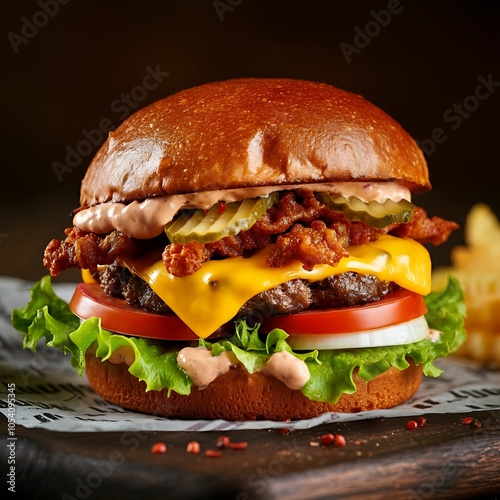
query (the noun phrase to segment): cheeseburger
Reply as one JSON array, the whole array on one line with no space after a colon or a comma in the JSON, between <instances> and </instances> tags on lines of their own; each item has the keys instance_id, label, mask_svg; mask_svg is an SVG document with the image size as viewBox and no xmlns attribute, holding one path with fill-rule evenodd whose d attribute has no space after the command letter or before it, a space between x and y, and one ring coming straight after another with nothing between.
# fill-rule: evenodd
<instances>
[{"instance_id":1,"label":"cheeseburger","mask_svg":"<svg viewBox=\"0 0 500 500\"><path fill-rule=\"evenodd\" d=\"M415 141L397 122L364 98L326 84L288 79L248 79L209 83L173 94L136 112L111 133L91 163L81 185L80 203L63 240L52 240L45 250L44 263L53 278L68 268L81 268L83 278L68 305L53 293L49 275L34 285L31 304L13 312L13 324L24 333L24 346L34 350L39 339L70 354L73 366L104 399L126 408L166 417L241 420L310 418L325 412L351 412L392 407L409 399L419 387L423 375L437 376L441 371L433 361L450 353L464 340L462 291L452 279L442 294L431 294L431 261L425 245L444 243L457 224L429 215L412 201L414 196L431 188L426 162Z\"/></svg>"}]
</instances>

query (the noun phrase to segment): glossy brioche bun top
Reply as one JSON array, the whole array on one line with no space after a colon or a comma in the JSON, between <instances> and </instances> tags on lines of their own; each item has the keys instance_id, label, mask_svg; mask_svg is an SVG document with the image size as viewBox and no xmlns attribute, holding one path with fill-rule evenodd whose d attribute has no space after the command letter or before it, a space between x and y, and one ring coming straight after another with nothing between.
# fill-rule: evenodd
<instances>
[{"instance_id":1,"label":"glossy brioche bun top","mask_svg":"<svg viewBox=\"0 0 500 500\"><path fill-rule=\"evenodd\" d=\"M326 84L292 79L269 79L247 78L215 82L184 90L153 103L133 114L111 133L92 161L82 183L80 204L86 207L110 201L126 202L173 194L256 186L339 181L399 181L413 192L430 190L427 166L423 154L411 136L392 118L362 97Z\"/></svg>"}]
</instances>

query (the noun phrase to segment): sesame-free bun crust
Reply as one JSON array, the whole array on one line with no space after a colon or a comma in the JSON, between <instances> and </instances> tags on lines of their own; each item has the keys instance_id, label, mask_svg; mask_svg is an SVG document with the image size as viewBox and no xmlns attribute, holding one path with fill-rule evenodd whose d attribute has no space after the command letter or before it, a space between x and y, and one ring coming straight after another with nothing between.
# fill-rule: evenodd
<instances>
[{"instance_id":1,"label":"sesame-free bun crust","mask_svg":"<svg viewBox=\"0 0 500 500\"><path fill-rule=\"evenodd\" d=\"M312 418L326 412L341 412L348 413L393 407L407 400L417 391L422 379L422 366L417 367L411 362L410 367L402 371L392 368L367 384L354 374L357 391L353 394L343 394L335 404L311 401L299 391L290 389L275 377L259 372L250 375L240 366L233 368L203 389L193 386L189 396L182 396L174 392L168 398L167 389L146 391L146 384L140 381L128 372L128 367L125 363L114 364L109 361L102 361L94 355L86 354L86 368L88 379L93 389L107 401L128 409L164 417L184 419L269 420L282 421L289 418L293 420Z\"/></svg>"},{"instance_id":2,"label":"sesame-free bun crust","mask_svg":"<svg viewBox=\"0 0 500 500\"><path fill-rule=\"evenodd\" d=\"M158 101L136 112L111 133L92 161L82 183L80 204L86 207L110 201L128 202L156 196L245 187L333 181L399 181L413 191L430 190L427 166L421 150L407 132L392 118L362 97L323 83L289 79L267 79L249 78L214 82L181 91Z\"/></svg>"}]
</instances>

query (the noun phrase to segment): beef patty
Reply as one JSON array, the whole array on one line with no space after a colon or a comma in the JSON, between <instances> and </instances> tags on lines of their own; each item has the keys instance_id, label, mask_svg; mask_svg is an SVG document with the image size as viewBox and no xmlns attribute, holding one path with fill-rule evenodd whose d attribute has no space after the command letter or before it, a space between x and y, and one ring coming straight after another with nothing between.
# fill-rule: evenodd
<instances>
[{"instance_id":1,"label":"beef patty","mask_svg":"<svg viewBox=\"0 0 500 500\"><path fill-rule=\"evenodd\" d=\"M249 318L256 322L272 315L297 313L306 309L323 309L335 307L345 307L364 304L376 301L395 290L398 286L392 282L382 281L371 275L364 275L353 272L346 272L320 281L311 283L307 280L297 279L284 283L276 287L258 294L243 305L235 318ZM125 268L114 263L99 272L98 278L103 289L108 295L125 299L129 304L153 313L166 314L173 312L151 288L148 284Z\"/></svg>"}]
</instances>

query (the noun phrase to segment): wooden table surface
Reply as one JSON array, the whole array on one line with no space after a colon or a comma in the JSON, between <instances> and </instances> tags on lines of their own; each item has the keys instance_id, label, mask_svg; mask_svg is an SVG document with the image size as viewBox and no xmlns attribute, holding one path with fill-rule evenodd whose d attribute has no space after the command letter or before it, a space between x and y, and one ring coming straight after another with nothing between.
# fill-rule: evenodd
<instances>
[{"instance_id":1,"label":"wooden table surface","mask_svg":"<svg viewBox=\"0 0 500 500\"><path fill-rule=\"evenodd\" d=\"M215 449L220 432L155 432L69 433L16 427L16 491L22 498L108 498L132 499L145 498L169 498L296 499L310 498L355 499L499 498L500 488L500 411L476 411L469 414L427 414L427 426L412 430L406 430L407 417L383 418L330 424L306 430L296 430L284 435L279 429L236 431L226 432L232 442L248 441L246 450L224 448L219 458L205 456L205 449ZM328 432L342 434L346 439L346 447L318 445L320 436ZM202 451L196 455L186 452L186 445L193 440L199 441ZM166 454L153 454L150 449L155 442L164 442L167 446ZM461 417L470 415L481 422L481 427L462 424ZM7 468L7 447L1 447L1 466L4 479ZM5 437L7 427L6 420L2 417L0 431Z\"/></svg>"}]
</instances>

